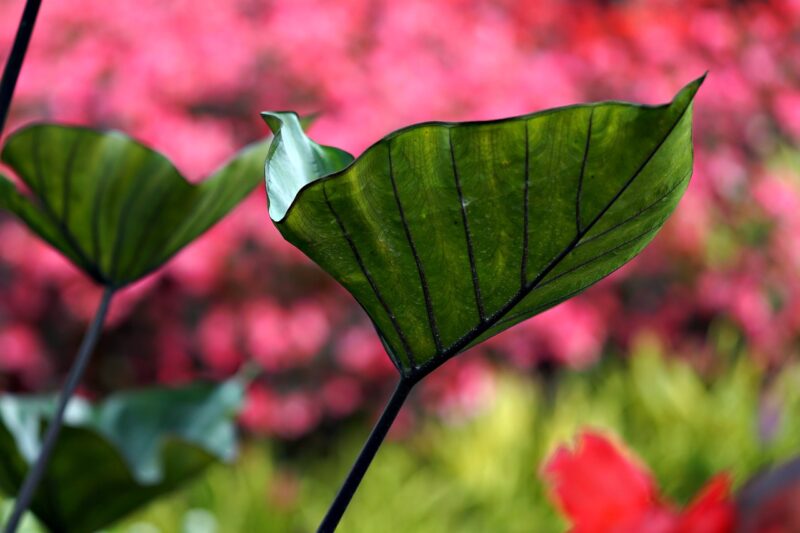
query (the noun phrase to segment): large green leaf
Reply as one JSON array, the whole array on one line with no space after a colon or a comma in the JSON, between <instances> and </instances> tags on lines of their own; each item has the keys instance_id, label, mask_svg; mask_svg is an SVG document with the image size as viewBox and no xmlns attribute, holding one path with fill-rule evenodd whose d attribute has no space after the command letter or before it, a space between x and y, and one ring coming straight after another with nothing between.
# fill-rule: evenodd
<instances>
[{"instance_id":1,"label":"large green leaf","mask_svg":"<svg viewBox=\"0 0 800 533\"><path fill-rule=\"evenodd\" d=\"M671 103L654 107L615 102L571 106L503 120L455 124L427 122L394 132L370 147L357 160L340 150L315 144L302 131L297 116L291 113L263 113L275 136L267 160L266 171L271 217L283 235L344 285L368 312L397 368L408 377L421 377L450 357L573 296L626 263L650 241L681 198L692 172L692 102L702 77L683 88Z\"/></svg>"},{"instance_id":2,"label":"large green leaf","mask_svg":"<svg viewBox=\"0 0 800 533\"><path fill-rule=\"evenodd\" d=\"M2 161L14 170L35 196L30 198L18 191L10 181L0 176L0 207L12 211L36 233L55 247L98 282L118 287L133 282L154 270L225 215L258 185L269 141L257 143L246 148L199 185L190 184L164 156L119 132L101 132L85 128L45 124L27 127L11 135L2 153Z\"/></svg>"},{"instance_id":3,"label":"large green leaf","mask_svg":"<svg viewBox=\"0 0 800 533\"><path fill-rule=\"evenodd\" d=\"M217 460L231 461L236 453L235 416L241 405L244 390L239 379L217 385L197 384L179 389L157 389L117 394L96 406L75 398L69 405L64 427L43 480L31 507L40 521L54 531L73 533L90 532L102 528L142 505L175 488ZM55 398L4 395L0 400L0 488L10 496L16 494L29 467L37 457L44 429L54 410Z\"/></svg>"}]
</instances>

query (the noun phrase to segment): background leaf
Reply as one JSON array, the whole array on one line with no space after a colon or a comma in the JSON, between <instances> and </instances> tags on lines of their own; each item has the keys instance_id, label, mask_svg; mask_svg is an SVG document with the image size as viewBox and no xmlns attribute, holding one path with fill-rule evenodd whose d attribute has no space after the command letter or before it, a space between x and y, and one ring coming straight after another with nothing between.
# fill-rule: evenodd
<instances>
[{"instance_id":1,"label":"background leaf","mask_svg":"<svg viewBox=\"0 0 800 533\"><path fill-rule=\"evenodd\" d=\"M99 283L120 286L133 282L154 270L224 216L257 186L269 142L263 141L246 148L199 185L190 184L164 156L117 131L101 132L85 128L48 124L28 126L11 135L2 153L2 161L14 170L35 196L30 199L18 191L10 181L0 176L0 206L14 213L36 233L56 248Z\"/></svg>"},{"instance_id":2,"label":"background leaf","mask_svg":"<svg viewBox=\"0 0 800 533\"><path fill-rule=\"evenodd\" d=\"M82 400L74 400L69 406L64 428L54 452L52 460L31 508L38 518L52 530L77 533L94 531L109 524L142 505L180 485L217 460L231 461L236 453L235 416L241 405L244 390L239 380L232 380L218 385L198 384L179 389L156 389L116 394L95 407ZM29 467L37 455L43 431L55 405L55 398L14 396L0 396L0 451L5 459L0 464L0 488L9 495L16 494Z\"/></svg>"},{"instance_id":3,"label":"background leaf","mask_svg":"<svg viewBox=\"0 0 800 533\"><path fill-rule=\"evenodd\" d=\"M422 376L455 354L573 296L623 265L647 244L670 215L688 184L692 169L692 101L702 82L701 78L684 87L670 104L652 107L616 102L571 106L504 120L461 124L425 123L394 132L375 144L354 161L337 150L317 145L304 135L294 114L264 113L275 135L266 166L271 215L283 235L342 283L368 312L397 367L404 373Z\"/></svg>"}]
</instances>

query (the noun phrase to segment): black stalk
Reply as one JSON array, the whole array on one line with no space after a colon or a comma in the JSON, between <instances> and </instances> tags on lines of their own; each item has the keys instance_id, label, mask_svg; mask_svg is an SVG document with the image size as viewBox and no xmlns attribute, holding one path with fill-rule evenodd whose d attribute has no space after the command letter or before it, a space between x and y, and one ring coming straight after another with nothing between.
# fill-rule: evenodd
<instances>
[{"instance_id":1,"label":"black stalk","mask_svg":"<svg viewBox=\"0 0 800 533\"><path fill-rule=\"evenodd\" d=\"M402 376L399 382L350 471L319 527L316 533L334 533L353 496L394 421L416 381Z\"/></svg>"},{"instance_id":2,"label":"black stalk","mask_svg":"<svg viewBox=\"0 0 800 533\"><path fill-rule=\"evenodd\" d=\"M42 0L28 0L25 6L13 45L5 66L0 86L0 134L2 134L17 81L27 50Z\"/></svg>"},{"instance_id":3,"label":"black stalk","mask_svg":"<svg viewBox=\"0 0 800 533\"><path fill-rule=\"evenodd\" d=\"M39 455L34 465L29 471L17 496L12 514L4 529L4 533L15 533L23 515L30 505L39 484L45 472L63 424L63 420L66 408L76 389L81 380L95 346L99 338L106 315L114 292L114 288L108 287L104 291L100 304L93 320L84 337L77 356L70 370L66 381L60 394L56 411L51 422L48 427Z\"/></svg>"}]
</instances>

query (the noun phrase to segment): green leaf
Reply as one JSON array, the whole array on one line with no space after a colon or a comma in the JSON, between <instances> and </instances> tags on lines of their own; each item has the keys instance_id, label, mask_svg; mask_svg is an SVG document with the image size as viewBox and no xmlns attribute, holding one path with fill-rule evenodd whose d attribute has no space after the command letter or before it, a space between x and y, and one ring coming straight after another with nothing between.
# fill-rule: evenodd
<instances>
[{"instance_id":1,"label":"green leaf","mask_svg":"<svg viewBox=\"0 0 800 533\"><path fill-rule=\"evenodd\" d=\"M275 137L267 158L266 173L271 217L283 235L347 288L369 314L395 365L406 377L421 377L454 355L581 292L631 259L649 242L673 210L688 184L692 169L692 101L702 82L702 77L683 88L671 103L653 107L616 102L570 106L503 120L466 123L424 123L396 131L369 147L357 160L335 148L319 146L304 135L293 113L263 113Z\"/></svg>"},{"instance_id":2,"label":"green leaf","mask_svg":"<svg viewBox=\"0 0 800 533\"><path fill-rule=\"evenodd\" d=\"M18 175L31 191L33 198L25 196L8 180L0 176L0 208L13 212L36 233L56 248L99 283L119 287L135 281L153 271L224 216L258 185L269 142L263 141L246 148L199 185L190 184L164 156L119 132L101 132L85 128L44 124L26 127L12 134L2 152L2 161Z\"/></svg>"},{"instance_id":3,"label":"green leaf","mask_svg":"<svg viewBox=\"0 0 800 533\"><path fill-rule=\"evenodd\" d=\"M179 389L155 389L116 394L97 406L76 398L69 405L64 427L45 476L31 508L42 523L52 530L72 533L89 532L102 528L142 505L175 488L217 460L230 461L236 454L235 415L242 404L243 386L238 379L216 385L198 384ZM16 494L29 467L37 457L45 427L55 408L55 398L3 395L0 401L0 488L10 496Z\"/></svg>"}]
</instances>

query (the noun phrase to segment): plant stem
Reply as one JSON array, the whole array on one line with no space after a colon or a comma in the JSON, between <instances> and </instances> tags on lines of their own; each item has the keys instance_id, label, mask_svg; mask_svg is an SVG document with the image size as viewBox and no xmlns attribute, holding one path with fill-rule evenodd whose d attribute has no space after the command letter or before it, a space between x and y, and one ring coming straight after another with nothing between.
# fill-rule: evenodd
<instances>
[{"instance_id":1,"label":"plant stem","mask_svg":"<svg viewBox=\"0 0 800 533\"><path fill-rule=\"evenodd\" d=\"M27 49L42 0L27 0L10 54L7 60L0 85L0 135L4 128L12 97Z\"/></svg>"},{"instance_id":2,"label":"plant stem","mask_svg":"<svg viewBox=\"0 0 800 533\"><path fill-rule=\"evenodd\" d=\"M407 378L402 376L399 382L350 471L319 527L316 533L330 533L334 532L366 472L416 381Z\"/></svg>"},{"instance_id":3,"label":"plant stem","mask_svg":"<svg viewBox=\"0 0 800 533\"><path fill-rule=\"evenodd\" d=\"M35 463L29 471L17 496L13 512L4 529L4 533L14 533L24 513L29 507L38 486L45 472L62 426L66 408L78 385L86 368L98 339L114 292L114 288L108 287L104 291L100 304L93 320L83 339L77 356L70 370L66 381L61 391L56 410L51 422L48 427L39 455Z\"/></svg>"}]
</instances>

